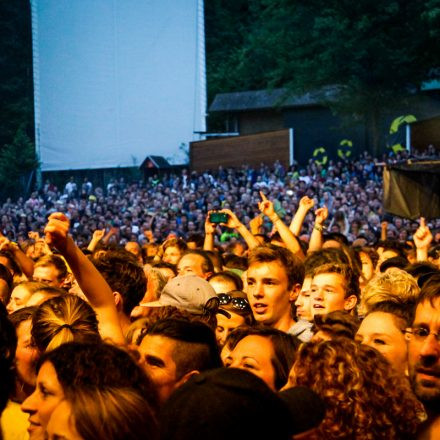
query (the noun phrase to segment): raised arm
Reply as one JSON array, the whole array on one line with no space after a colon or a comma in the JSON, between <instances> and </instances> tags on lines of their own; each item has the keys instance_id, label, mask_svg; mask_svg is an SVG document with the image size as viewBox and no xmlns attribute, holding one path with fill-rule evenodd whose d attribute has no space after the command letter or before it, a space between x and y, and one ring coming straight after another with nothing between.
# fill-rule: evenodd
<instances>
[{"instance_id":1,"label":"raised arm","mask_svg":"<svg viewBox=\"0 0 440 440\"><path fill-rule=\"evenodd\" d=\"M306 252L310 253L321 249L323 244L323 237L324 223L328 216L328 207L324 206L319 208L315 211L315 221L313 229L311 235L309 243L308 251Z\"/></svg>"},{"instance_id":2,"label":"raised arm","mask_svg":"<svg viewBox=\"0 0 440 440\"><path fill-rule=\"evenodd\" d=\"M310 209L314 208L314 200L308 197L309 196L305 196L300 199L299 206L293 218L289 227L292 233L296 236L300 236L302 226L305 218Z\"/></svg>"},{"instance_id":3,"label":"raised arm","mask_svg":"<svg viewBox=\"0 0 440 440\"><path fill-rule=\"evenodd\" d=\"M228 214L228 223L220 223L229 228L236 229L241 236L242 236L246 243L249 249L253 249L255 247L259 246L259 242L246 227L243 223L241 223L235 214L231 210L227 209L224 209L219 212Z\"/></svg>"},{"instance_id":4,"label":"raised arm","mask_svg":"<svg viewBox=\"0 0 440 440\"><path fill-rule=\"evenodd\" d=\"M428 226L426 225L425 218L421 217L420 220L420 225L413 237L416 248L417 261L419 262L428 261L428 253L433 237L431 232Z\"/></svg>"},{"instance_id":5,"label":"raised arm","mask_svg":"<svg viewBox=\"0 0 440 440\"><path fill-rule=\"evenodd\" d=\"M17 243L12 242L6 237L0 235L0 250L6 250L12 253L15 260L22 270L28 279L32 279L34 268L34 264L33 260L26 255L20 248Z\"/></svg>"},{"instance_id":6,"label":"raised arm","mask_svg":"<svg viewBox=\"0 0 440 440\"><path fill-rule=\"evenodd\" d=\"M94 252L95 249L97 245L103 238L105 234L105 228L103 229L99 229L94 231L92 237L92 238L87 248L89 251Z\"/></svg>"},{"instance_id":7,"label":"raised arm","mask_svg":"<svg viewBox=\"0 0 440 440\"><path fill-rule=\"evenodd\" d=\"M72 238L68 233L70 225L68 218L63 213L54 213L49 216L49 221L45 228L46 240L50 246L55 247L63 255L70 267L80 287L97 315L101 337L104 339L109 339L116 344L126 344L119 321L119 320L112 290L99 272L91 262L81 251L75 244Z\"/></svg>"},{"instance_id":8,"label":"raised arm","mask_svg":"<svg viewBox=\"0 0 440 440\"><path fill-rule=\"evenodd\" d=\"M262 200L259 204L259 208L261 212L269 218L279 233L281 238L285 244L287 248L294 254L302 260L304 260L305 257L303 252L296 237L285 223L280 219L278 215L275 211L272 201L268 200L264 194L260 191L260 196Z\"/></svg>"},{"instance_id":9,"label":"raised arm","mask_svg":"<svg viewBox=\"0 0 440 440\"><path fill-rule=\"evenodd\" d=\"M210 218L211 211L210 210L207 214L205 221L205 234L204 241L203 250L211 251L214 250L214 242L216 227L216 225L209 220Z\"/></svg>"}]
</instances>

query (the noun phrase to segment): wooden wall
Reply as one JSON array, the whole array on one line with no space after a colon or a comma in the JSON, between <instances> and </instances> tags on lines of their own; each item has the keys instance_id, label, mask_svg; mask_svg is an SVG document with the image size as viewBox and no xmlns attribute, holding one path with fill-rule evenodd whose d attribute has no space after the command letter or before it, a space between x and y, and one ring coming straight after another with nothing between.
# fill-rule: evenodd
<instances>
[{"instance_id":1,"label":"wooden wall","mask_svg":"<svg viewBox=\"0 0 440 440\"><path fill-rule=\"evenodd\" d=\"M203 141L199 141L190 143L190 164L191 170L200 171L211 169L215 169L219 166L228 167L236 167L244 164L248 164L252 166L257 166L261 163L272 164L278 159L285 167L289 167L289 129L285 129L275 131L243 136L220 138Z\"/></svg>"}]
</instances>

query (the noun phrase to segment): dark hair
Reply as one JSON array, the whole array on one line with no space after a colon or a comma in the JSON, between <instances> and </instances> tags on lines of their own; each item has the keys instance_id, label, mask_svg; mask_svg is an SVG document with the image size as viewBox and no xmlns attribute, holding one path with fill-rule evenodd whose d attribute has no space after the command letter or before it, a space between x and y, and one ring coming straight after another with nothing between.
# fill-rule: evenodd
<instances>
[{"instance_id":1,"label":"dark hair","mask_svg":"<svg viewBox=\"0 0 440 440\"><path fill-rule=\"evenodd\" d=\"M389 250L391 250L395 252L400 256L406 258L405 255L402 244L395 240L386 239L388 240L383 240L379 241L376 245L377 248L381 247L384 248L384 251Z\"/></svg>"},{"instance_id":2,"label":"dark hair","mask_svg":"<svg viewBox=\"0 0 440 440\"><path fill-rule=\"evenodd\" d=\"M410 327L414 319L415 309L414 303L409 301L405 302L384 301L375 304L371 307L366 316L374 312L381 312L391 314L400 321L398 326L403 332L406 328Z\"/></svg>"},{"instance_id":3,"label":"dark hair","mask_svg":"<svg viewBox=\"0 0 440 440\"><path fill-rule=\"evenodd\" d=\"M336 241L341 244L347 246L349 246L349 242L346 236L343 234L339 232L330 232L332 233L325 234L323 238L324 240L324 242L330 240Z\"/></svg>"},{"instance_id":4,"label":"dark hair","mask_svg":"<svg viewBox=\"0 0 440 440\"><path fill-rule=\"evenodd\" d=\"M176 247L182 252L186 251L188 247L185 241L180 238L173 238L166 240L163 245L164 252L168 247Z\"/></svg>"},{"instance_id":5,"label":"dark hair","mask_svg":"<svg viewBox=\"0 0 440 440\"><path fill-rule=\"evenodd\" d=\"M198 233L192 233L188 235L186 241L188 243L192 242L196 243L196 247L199 248L203 247L204 239L203 235L202 235Z\"/></svg>"},{"instance_id":6,"label":"dark hair","mask_svg":"<svg viewBox=\"0 0 440 440\"><path fill-rule=\"evenodd\" d=\"M130 355L125 351L113 345L104 343L84 343L73 342L64 344L53 350L44 354L40 359L38 365L38 370L44 362L50 362L53 366L66 397L73 395L80 389L88 389L93 388L104 389L112 387L133 389L142 396L156 409L158 405L157 395L152 381Z\"/></svg>"},{"instance_id":7,"label":"dark hair","mask_svg":"<svg viewBox=\"0 0 440 440\"><path fill-rule=\"evenodd\" d=\"M248 263L246 258L245 257L241 257L234 254L226 254L224 257L224 266L229 269L237 269L245 271L248 267Z\"/></svg>"},{"instance_id":8,"label":"dark hair","mask_svg":"<svg viewBox=\"0 0 440 440\"><path fill-rule=\"evenodd\" d=\"M423 302L429 301L432 306L434 306L434 301L440 298L440 275L434 275L425 282L421 290L419 295L416 299L416 307Z\"/></svg>"},{"instance_id":9,"label":"dark hair","mask_svg":"<svg viewBox=\"0 0 440 440\"><path fill-rule=\"evenodd\" d=\"M255 263L268 263L278 261L285 269L288 280L288 288L291 289L296 284L302 284L304 279L304 265L294 254L287 249L278 246L270 245L266 245L264 246L259 246L252 249L249 254L248 261L249 266Z\"/></svg>"},{"instance_id":10,"label":"dark hair","mask_svg":"<svg viewBox=\"0 0 440 440\"><path fill-rule=\"evenodd\" d=\"M430 273L439 272L440 274L440 271L437 266L431 263L424 261L422 262L418 262L407 265L404 269L405 271L411 275L417 280L420 276L425 275Z\"/></svg>"},{"instance_id":11,"label":"dark hair","mask_svg":"<svg viewBox=\"0 0 440 440\"><path fill-rule=\"evenodd\" d=\"M210 277L209 277L208 281L214 280L218 280L225 281L233 283L235 287L233 290L242 290L243 288L243 283L240 277L236 274L232 272L228 271L223 271L214 274ZM228 293L226 292L221 292L224 293Z\"/></svg>"},{"instance_id":12,"label":"dark hair","mask_svg":"<svg viewBox=\"0 0 440 440\"><path fill-rule=\"evenodd\" d=\"M10 395L14 388L15 384L15 378L13 366L17 344L17 340L15 328L8 319L6 310L4 305L0 301L0 378L1 376L0 385L0 414L1 414L6 405Z\"/></svg>"},{"instance_id":13,"label":"dark hair","mask_svg":"<svg viewBox=\"0 0 440 440\"><path fill-rule=\"evenodd\" d=\"M187 255L197 255L201 257L203 259L202 266L203 273L210 273L214 272L214 266L209 256L205 251L197 249L193 249L195 250L188 250L183 253L182 258Z\"/></svg>"},{"instance_id":14,"label":"dark hair","mask_svg":"<svg viewBox=\"0 0 440 440\"><path fill-rule=\"evenodd\" d=\"M267 338L271 341L275 357L271 359L275 374L275 387L278 391L285 385L288 379L290 370L295 360L296 353L300 345L299 339L294 336L273 328L265 326L259 326L249 327L243 326L235 329L230 333L231 337L228 341L228 346L233 350L239 342L246 337L255 335Z\"/></svg>"},{"instance_id":15,"label":"dark hair","mask_svg":"<svg viewBox=\"0 0 440 440\"><path fill-rule=\"evenodd\" d=\"M93 263L109 285L113 292L118 292L122 298L122 309L124 314L129 316L134 307L137 306L145 294L147 286L147 280L143 269L132 254L126 251L110 251L92 260Z\"/></svg>"},{"instance_id":16,"label":"dark hair","mask_svg":"<svg viewBox=\"0 0 440 440\"><path fill-rule=\"evenodd\" d=\"M187 373L193 370L202 371L215 368L222 366L215 335L212 329L202 322L194 321L190 322L185 320L169 318L157 321L152 327L148 329L147 335L157 335L169 338L177 342L172 355L173 359L176 364L176 377L181 378Z\"/></svg>"},{"instance_id":17,"label":"dark hair","mask_svg":"<svg viewBox=\"0 0 440 440\"><path fill-rule=\"evenodd\" d=\"M344 264L348 265L350 264L349 260L347 256L341 249L335 248L326 248L308 254L304 262L305 272L306 276L312 276L312 275L316 268L324 264L331 263Z\"/></svg>"},{"instance_id":18,"label":"dark hair","mask_svg":"<svg viewBox=\"0 0 440 440\"><path fill-rule=\"evenodd\" d=\"M379 270L383 273L384 272L388 269L394 267L398 268L399 269L405 269L405 268L408 264L409 263L407 258L406 257L396 256L397 257L392 257L387 259L381 263Z\"/></svg>"},{"instance_id":19,"label":"dark hair","mask_svg":"<svg viewBox=\"0 0 440 440\"><path fill-rule=\"evenodd\" d=\"M325 314L319 314L314 316L314 326L313 333L320 331L322 331L330 335L332 339L335 337L346 337L353 340L360 325L360 320L353 316L347 311L338 310Z\"/></svg>"},{"instance_id":20,"label":"dark hair","mask_svg":"<svg viewBox=\"0 0 440 440\"><path fill-rule=\"evenodd\" d=\"M16 261L13 254L9 251L3 250L4 251L0 251L0 256L1 256L7 259L11 270L12 270L14 276L15 275L22 275L22 271L19 265ZM7 265L4 266L8 267Z\"/></svg>"},{"instance_id":21,"label":"dark hair","mask_svg":"<svg viewBox=\"0 0 440 440\"><path fill-rule=\"evenodd\" d=\"M7 267L5 265L1 264L0 265L0 279L3 279L7 284L10 291L13 287L13 277L11 273Z\"/></svg>"},{"instance_id":22,"label":"dark hair","mask_svg":"<svg viewBox=\"0 0 440 440\"><path fill-rule=\"evenodd\" d=\"M89 304L77 296L67 294L49 299L40 305L35 312L32 319L32 336L35 343L40 352L49 351L67 342L77 341L80 342L96 342L100 341L100 336L98 330L98 322L94 311Z\"/></svg>"},{"instance_id":23,"label":"dark hair","mask_svg":"<svg viewBox=\"0 0 440 440\"><path fill-rule=\"evenodd\" d=\"M30 306L32 307L24 307L15 311L8 316L10 321L14 325L15 329L17 329L21 323L26 321L32 319L38 307L34 306Z\"/></svg>"}]
</instances>

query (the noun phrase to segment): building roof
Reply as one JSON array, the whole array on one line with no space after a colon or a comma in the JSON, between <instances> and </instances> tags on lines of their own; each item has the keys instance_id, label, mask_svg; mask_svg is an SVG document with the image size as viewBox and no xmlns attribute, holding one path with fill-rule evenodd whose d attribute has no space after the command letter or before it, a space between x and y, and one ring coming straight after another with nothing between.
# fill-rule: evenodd
<instances>
[{"instance_id":1,"label":"building roof","mask_svg":"<svg viewBox=\"0 0 440 440\"><path fill-rule=\"evenodd\" d=\"M301 95L289 95L289 91L283 88L270 90L249 91L243 92L225 93L217 94L209 109L212 112L227 112L251 110L257 110L270 109L276 107L286 108L287 107L298 107L322 105L324 101L333 99L337 91L337 86L332 86L323 89L317 92L312 92Z\"/></svg>"},{"instance_id":2,"label":"building roof","mask_svg":"<svg viewBox=\"0 0 440 440\"><path fill-rule=\"evenodd\" d=\"M172 166L163 156L149 155L148 155L142 163L140 167L141 168L152 168L163 169L172 168Z\"/></svg>"}]
</instances>

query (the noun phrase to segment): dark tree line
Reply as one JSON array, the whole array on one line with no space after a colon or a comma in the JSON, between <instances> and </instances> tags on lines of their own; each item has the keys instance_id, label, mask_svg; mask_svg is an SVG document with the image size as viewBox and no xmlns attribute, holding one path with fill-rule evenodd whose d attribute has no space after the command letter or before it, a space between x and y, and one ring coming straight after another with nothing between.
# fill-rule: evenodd
<instances>
[{"instance_id":1,"label":"dark tree line","mask_svg":"<svg viewBox=\"0 0 440 440\"><path fill-rule=\"evenodd\" d=\"M34 143L33 88L32 61L32 45L30 0L0 0L0 195L2 199L22 195L27 186L30 174L37 166Z\"/></svg>"},{"instance_id":2,"label":"dark tree line","mask_svg":"<svg viewBox=\"0 0 440 440\"><path fill-rule=\"evenodd\" d=\"M440 0L298 0L212 0L206 2L207 58L209 97L213 98L216 93L284 87L291 94L322 90L329 86L337 86L337 98L327 103L338 114L362 121L370 127L373 144L377 146L378 120L385 111L391 110L402 103L419 90L424 81L439 78L440 56Z\"/></svg>"}]
</instances>

